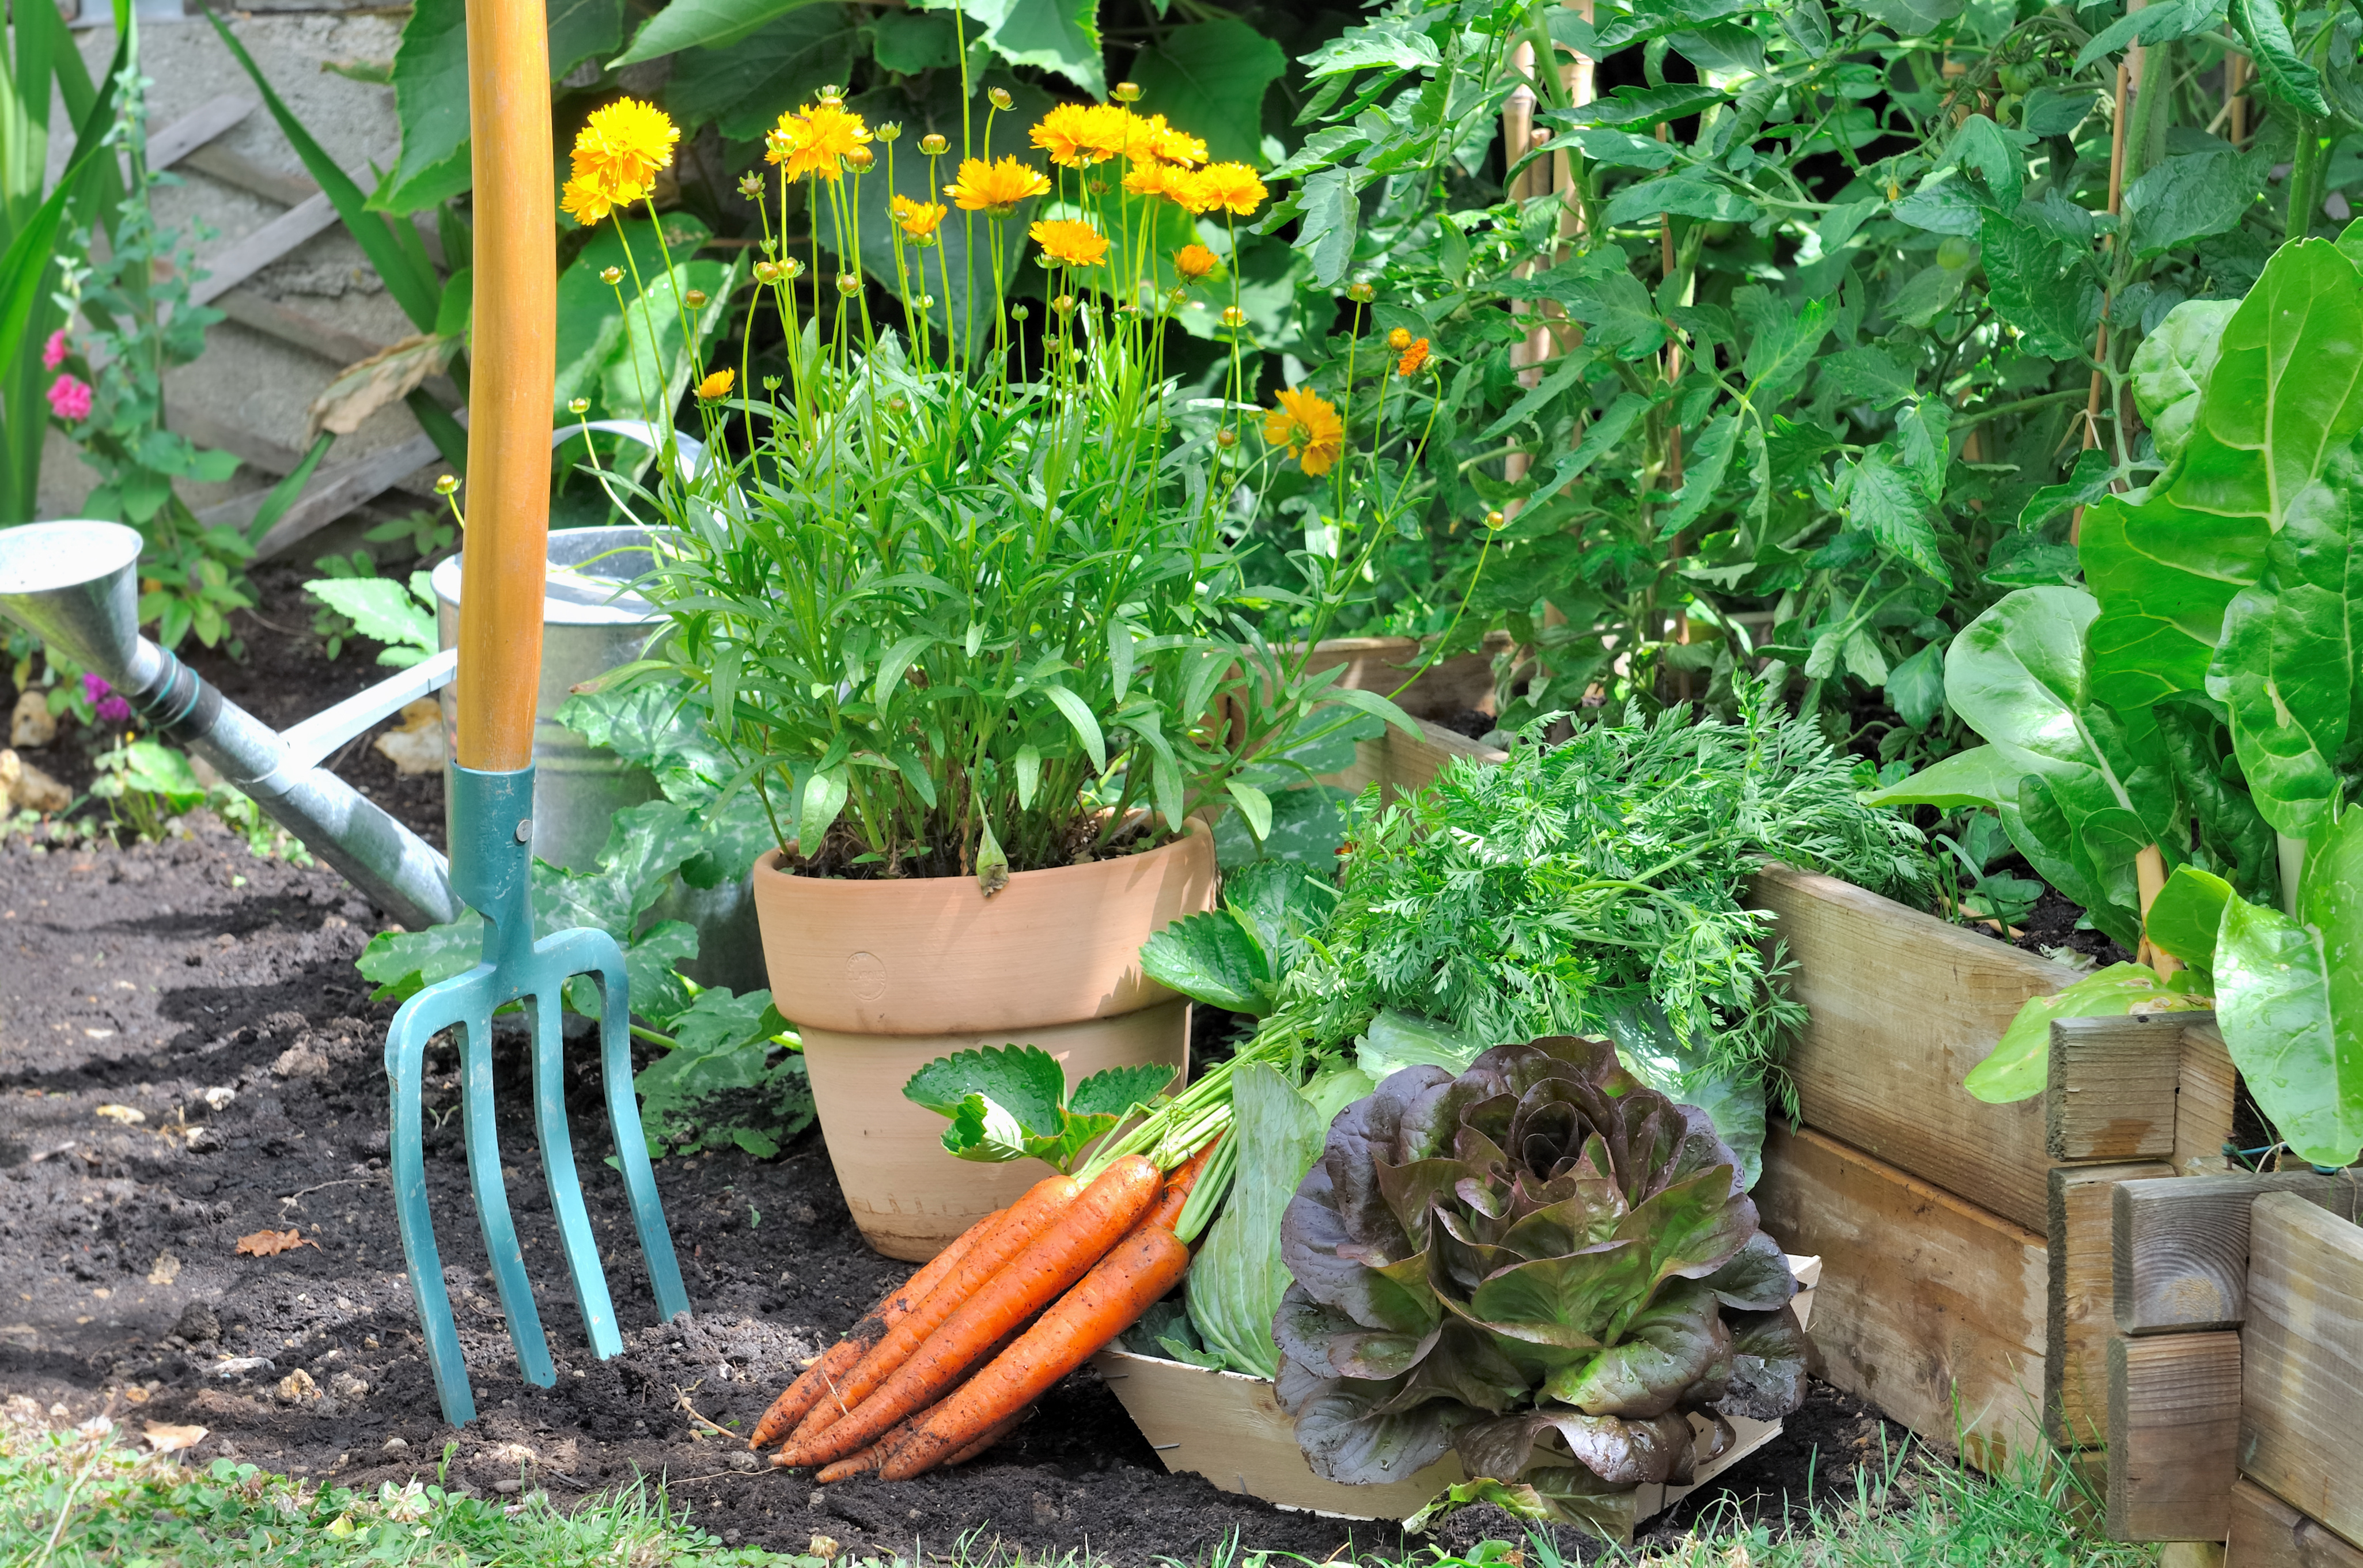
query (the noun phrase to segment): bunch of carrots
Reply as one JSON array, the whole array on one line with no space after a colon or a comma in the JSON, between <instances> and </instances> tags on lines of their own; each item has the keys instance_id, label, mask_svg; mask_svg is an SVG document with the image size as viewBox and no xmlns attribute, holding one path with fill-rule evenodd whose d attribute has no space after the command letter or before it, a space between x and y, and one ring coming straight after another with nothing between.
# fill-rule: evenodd
<instances>
[{"instance_id":1,"label":"bunch of carrots","mask_svg":"<svg viewBox=\"0 0 2363 1568\"><path fill-rule=\"evenodd\" d=\"M873 1472L897 1481L982 1454L1020 1421L1040 1396L1130 1326L1181 1281L1191 1262L1191 1241L1204 1228L1206 1194L1189 1201L1220 1140L1218 1133L1165 1176L1151 1157L1117 1153L1091 1177L1060 1175L1038 1183L1019 1202L980 1221L874 1307L779 1396L756 1426L749 1446L760 1450L786 1436L772 1462L780 1466L818 1466L823 1483Z\"/></svg>"}]
</instances>

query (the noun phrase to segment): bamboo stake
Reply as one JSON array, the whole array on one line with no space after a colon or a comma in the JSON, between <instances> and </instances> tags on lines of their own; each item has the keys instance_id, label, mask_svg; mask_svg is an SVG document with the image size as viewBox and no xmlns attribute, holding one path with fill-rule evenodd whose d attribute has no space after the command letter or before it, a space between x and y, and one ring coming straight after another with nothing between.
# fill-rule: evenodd
<instances>
[{"instance_id":1,"label":"bamboo stake","mask_svg":"<svg viewBox=\"0 0 2363 1568\"><path fill-rule=\"evenodd\" d=\"M2124 180L2130 76L2127 61L2119 63L2116 72L2107 211L2113 217L2121 215ZM2108 351L2107 312L2113 295L2104 293L2103 319L2097 328L2093 357L2096 363L2090 381L2081 450L2091 450L2100 445L2097 426L2104 379L2101 365L2105 363ZM2079 543L2083 507L2080 505L2071 516L2069 544ZM2114 254L2114 233L2102 237L2103 254ZM2128 52L2129 61L2137 67L2141 51L2137 46ZM2128 12L2140 9L2147 0L2128 0Z\"/></svg>"}]
</instances>

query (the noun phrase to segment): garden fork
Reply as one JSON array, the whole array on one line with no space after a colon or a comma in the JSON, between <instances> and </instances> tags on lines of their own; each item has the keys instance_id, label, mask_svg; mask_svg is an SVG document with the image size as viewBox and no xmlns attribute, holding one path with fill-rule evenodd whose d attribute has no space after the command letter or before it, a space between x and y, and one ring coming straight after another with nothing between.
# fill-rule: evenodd
<instances>
[{"instance_id":1,"label":"garden fork","mask_svg":"<svg viewBox=\"0 0 2363 1568\"><path fill-rule=\"evenodd\" d=\"M617 1355L622 1344L573 1160L563 1095L560 989L576 974L594 975L602 995L601 1059L609 1125L660 1318L690 1308L653 1181L631 1079L628 983L615 937L584 928L534 940L530 894L532 748L546 577L549 451L554 373L555 225L543 0L471 0L467 17L475 196L471 407L458 670L456 759L447 772L452 890L485 919L482 963L417 994L396 1013L385 1048L392 1102L391 1170L405 1259L442 1410L453 1426L472 1420L475 1409L428 1213L421 1124L425 1047L438 1031L460 1030L464 1144L477 1217L519 1368L528 1383L548 1388L556 1379L506 1200L494 1114L490 1022L497 1006L522 1001L532 1033L532 1085L539 1153L573 1293L596 1358Z\"/></svg>"}]
</instances>

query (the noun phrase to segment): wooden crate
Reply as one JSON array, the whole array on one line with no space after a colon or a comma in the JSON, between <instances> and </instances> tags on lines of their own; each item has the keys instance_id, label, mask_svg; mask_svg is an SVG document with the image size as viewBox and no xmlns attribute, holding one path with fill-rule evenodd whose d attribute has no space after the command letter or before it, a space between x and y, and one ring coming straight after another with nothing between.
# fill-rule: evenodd
<instances>
[{"instance_id":1,"label":"wooden crate","mask_svg":"<svg viewBox=\"0 0 2363 1568\"><path fill-rule=\"evenodd\" d=\"M2113 1321L2109 1190L2119 1182L2223 1170L2235 1074L2209 1015L2067 1020L2053 1027L2047 1093L2010 1106L1980 1102L1962 1084L2026 1001L2073 983L2078 972L1833 878L1778 864L1766 866L1749 888L1796 965L1791 984L1811 1018L1790 1056L1803 1131L1769 1146L1757 1200L1808 1250L1828 1256L1834 1288L1858 1264L1868 1272L1824 1302L1818 1336L1833 1378L1930 1440L1989 1466L2038 1440L2098 1448L2107 1439L2107 1346ZM1426 724L1417 740L1396 732L1363 744L1345 782L1403 792L1422 787L1456 756L1497 762L1504 754ZM1901 1213L1947 1216L1926 1244L1925 1277L1898 1267L1877 1229ZM2016 1282L1983 1304L1970 1304L1951 1281Z\"/></svg>"},{"instance_id":2,"label":"wooden crate","mask_svg":"<svg viewBox=\"0 0 2363 1568\"><path fill-rule=\"evenodd\" d=\"M1344 1518L1401 1519L1418 1510L1448 1486L1467 1478L1452 1454L1403 1481L1376 1485L1348 1485L1314 1474L1295 1440L1292 1419L1279 1406L1271 1381L1112 1349L1102 1351L1093 1362L1171 1473L1200 1473L1217 1487L1288 1507ZM1781 1432L1781 1423L1734 1418L1738 1441L1723 1454L1699 1463L1692 1484L1644 1485L1636 1497L1636 1519L1649 1518L1756 1451ZM1819 1258L1792 1255L1788 1262L1804 1287L1792 1303L1802 1321L1811 1324L1822 1266Z\"/></svg>"}]
</instances>

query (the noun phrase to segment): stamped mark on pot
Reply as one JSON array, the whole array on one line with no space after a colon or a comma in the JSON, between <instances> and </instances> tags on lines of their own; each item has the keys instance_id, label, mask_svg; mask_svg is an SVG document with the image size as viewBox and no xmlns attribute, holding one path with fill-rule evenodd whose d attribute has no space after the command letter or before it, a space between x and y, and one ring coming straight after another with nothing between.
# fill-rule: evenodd
<instances>
[{"instance_id":1,"label":"stamped mark on pot","mask_svg":"<svg viewBox=\"0 0 2363 1568\"><path fill-rule=\"evenodd\" d=\"M888 988L887 966L876 955L865 951L855 952L848 958L846 968L847 984L852 995L862 1002L875 1002L882 998Z\"/></svg>"}]
</instances>

